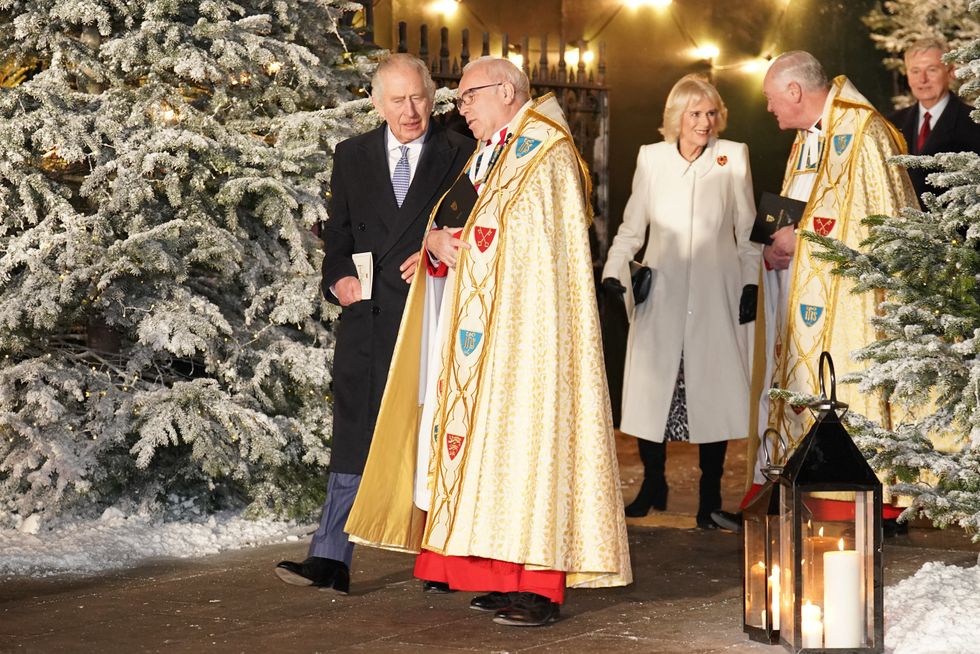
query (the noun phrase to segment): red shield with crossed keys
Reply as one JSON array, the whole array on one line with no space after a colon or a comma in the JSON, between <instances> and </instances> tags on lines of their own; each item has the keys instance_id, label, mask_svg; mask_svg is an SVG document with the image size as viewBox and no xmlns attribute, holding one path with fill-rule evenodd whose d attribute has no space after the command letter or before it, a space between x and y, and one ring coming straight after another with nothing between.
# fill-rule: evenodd
<instances>
[{"instance_id":1,"label":"red shield with crossed keys","mask_svg":"<svg viewBox=\"0 0 980 654\"><path fill-rule=\"evenodd\" d=\"M477 247L481 252L485 252L491 245L497 230L494 228L489 228L478 226L474 226L474 233Z\"/></svg>"},{"instance_id":2,"label":"red shield with crossed keys","mask_svg":"<svg viewBox=\"0 0 980 654\"><path fill-rule=\"evenodd\" d=\"M814 231L821 236L827 236L831 231L836 223L836 219L818 217L814 217L813 224Z\"/></svg>"}]
</instances>

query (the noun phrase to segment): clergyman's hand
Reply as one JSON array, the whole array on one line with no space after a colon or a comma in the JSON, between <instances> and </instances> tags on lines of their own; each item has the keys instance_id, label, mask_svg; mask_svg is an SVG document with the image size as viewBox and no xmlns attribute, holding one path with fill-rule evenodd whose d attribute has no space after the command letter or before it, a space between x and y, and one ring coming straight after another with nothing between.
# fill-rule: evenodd
<instances>
[{"instance_id":1,"label":"clergyman's hand","mask_svg":"<svg viewBox=\"0 0 980 654\"><path fill-rule=\"evenodd\" d=\"M795 227L791 225L778 229L773 235L773 243L764 247L763 256L766 261L773 269L778 270L787 269L795 253L796 239Z\"/></svg>"},{"instance_id":2,"label":"clergyman's hand","mask_svg":"<svg viewBox=\"0 0 980 654\"><path fill-rule=\"evenodd\" d=\"M334 286L334 292L341 305L345 307L362 300L360 280L354 276L345 276L338 280Z\"/></svg>"},{"instance_id":3,"label":"clergyman's hand","mask_svg":"<svg viewBox=\"0 0 980 654\"><path fill-rule=\"evenodd\" d=\"M440 262L444 263L451 268L455 268L458 258L460 248L469 248L471 244L459 239L454 235L460 232L451 233L448 229L433 229L426 235L425 242L425 248Z\"/></svg>"}]
</instances>

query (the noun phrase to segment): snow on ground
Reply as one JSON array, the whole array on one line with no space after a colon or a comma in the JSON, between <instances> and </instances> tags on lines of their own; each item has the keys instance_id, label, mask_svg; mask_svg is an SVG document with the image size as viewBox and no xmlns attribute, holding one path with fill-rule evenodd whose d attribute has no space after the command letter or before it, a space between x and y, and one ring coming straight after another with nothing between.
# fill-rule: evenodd
<instances>
[{"instance_id":1,"label":"snow on ground","mask_svg":"<svg viewBox=\"0 0 980 654\"><path fill-rule=\"evenodd\" d=\"M927 562L915 575L885 589L884 599L885 615L885 654L974 654L980 650L980 565L963 568L936 562Z\"/></svg>"},{"instance_id":2,"label":"snow on ground","mask_svg":"<svg viewBox=\"0 0 980 654\"><path fill-rule=\"evenodd\" d=\"M266 519L252 520L246 519L236 512L225 512L207 517L197 516L176 521L167 521L145 515L127 515L115 508L109 508L96 520L61 519L43 527L30 517L18 529L0 530L0 577L17 575L50 576L60 574L87 574L109 569L134 566L146 559L158 557L190 558L272 543L298 540L313 530L315 526Z\"/></svg>"}]
</instances>

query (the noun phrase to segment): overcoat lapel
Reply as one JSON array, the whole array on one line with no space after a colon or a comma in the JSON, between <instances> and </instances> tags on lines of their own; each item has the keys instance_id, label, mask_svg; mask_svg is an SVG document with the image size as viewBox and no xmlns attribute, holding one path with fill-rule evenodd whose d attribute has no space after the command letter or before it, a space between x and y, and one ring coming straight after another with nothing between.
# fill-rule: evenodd
<instances>
[{"instance_id":1,"label":"overcoat lapel","mask_svg":"<svg viewBox=\"0 0 980 654\"><path fill-rule=\"evenodd\" d=\"M423 211L440 188L440 182L448 174L457 150L448 140L442 128L430 127L430 134L425 144L412 182L401 208L395 205L391 214L395 219L388 222L389 231L378 253L378 260L382 259L399 241L407 230L419 221L428 220L428 213Z\"/></svg>"},{"instance_id":2,"label":"overcoat lapel","mask_svg":"<svg viewBox=\"0 0 980 654\"><path fill-rule=\"evenodd\" d=\"M383 125L370 133L370 138L362 142L360 146L361 154L361 163L358 174L362 179L359 185L362 189L384 189L384 191L360 194L362 200L371 204L375 207L376 215L382 217L384 226L390 228L390 223L395 215L399 211L392 188L385 146L385 132L387 128Z\"/></svg>"},{"instance_id":3,"label":"overcoat lapel","mask_svg":"<svg viewBox=\"0 0 980 654\"><path fill-rule=\"evenodd\" d=\"M917 145L917 136L916 127L918 123L918 117L919 109L917 104L907 112L902 127L902 131L911 154L918 154Z\"/></svg>"},{"instance_id":4,"label":"overcoat lapel","mask_svg":"<svg viewBox=\"0 0 980 654\"><path fill-rule=\"evenodd\" d=\"M951 95L946 107L932 129L926 141L923 151L931 154L940 151L941 147L953 140L953 130L957 116L956 97Z\"/></svg>"}]
</instances>

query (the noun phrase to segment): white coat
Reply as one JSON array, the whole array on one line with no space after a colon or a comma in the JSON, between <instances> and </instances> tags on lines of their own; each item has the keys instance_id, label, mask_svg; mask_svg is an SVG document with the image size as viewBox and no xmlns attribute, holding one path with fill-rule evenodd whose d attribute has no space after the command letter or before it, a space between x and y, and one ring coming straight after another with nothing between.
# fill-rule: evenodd
<instances>
[{"instance_id":1,"label":"white coat","mask_svg":"<svg viewBox=\"0 0 980 654\"><path fill-rule=\"evenodd\" d=\"M750 371L746 328L738 324L738 308L743 285L758 283L761 248L748 240L756 213L746 144L712 138L699 158L689 163L679 153L676 144L662 142L640 147L630 198L620 227L608 253L602 277L626 278L629 263L643 245L649 227L649 242L642 262L654 271L650 296L635 308L629 335L625 367L621 431L645 439L662 443L671 400L683 350L688 420L692 443L706 443L745 437L748 428Z\"/></svg>"}]
</instances>

